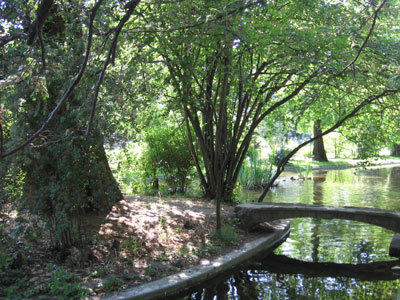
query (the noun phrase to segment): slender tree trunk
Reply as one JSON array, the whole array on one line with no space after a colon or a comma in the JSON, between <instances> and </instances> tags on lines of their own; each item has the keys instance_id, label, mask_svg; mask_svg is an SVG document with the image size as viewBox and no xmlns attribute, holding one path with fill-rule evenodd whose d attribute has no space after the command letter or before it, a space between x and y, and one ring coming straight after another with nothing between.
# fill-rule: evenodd
<instances>
[{"instance_id":1,"label":"slender tree trunk","mask_svg":"<svg viewBox=\"0 0 400 300\"><path fill-rule=\"evenodd\" d=\"M396 157L400 157L400 144L394 144L392 147L391 151L391 155Z\"/></svg>"},{"instance_id":2,"label":"slender tree trunk","mask_svg":"<svg viewBox=\"0 0 400 300\"><path fill-rule=\"evenodd\" d=\"M317 161L324 162L328 161L325 148L324 146L323 137L320 137L314 141L313 154L313 159ZM319 118L318 120L314 122L314 136L318 136L322 133L321 126L321 121Z\"/></svg>"}]
</instances>

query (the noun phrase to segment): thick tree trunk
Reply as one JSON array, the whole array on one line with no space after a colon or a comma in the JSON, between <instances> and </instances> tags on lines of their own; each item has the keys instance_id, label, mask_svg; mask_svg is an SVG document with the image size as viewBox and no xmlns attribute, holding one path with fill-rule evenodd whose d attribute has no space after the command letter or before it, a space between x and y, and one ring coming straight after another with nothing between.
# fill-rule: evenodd
<instances>
[{"instance_id":1,"label":"thick tree trunk","mask_svg":"<svg viewBox=\"0 0 400 300\"><path fill-rule=\"evenodd\" d=\"M87 235L85 231L86 225L86 215L92 211L107 212L118 201L122 199L122 195L110 169L103 145L103 139L100 132L95 132L90 136L86 136L82 128L82 122L75 108L81 104L81 100L75 95L71 95L68 104L61 107L59 112L38 139L34 143L33 147L25 148L19 156L21 168L25 175L25 199L26 207L39 216L46 222L55 246L66 247L84 242ZM36 114L35 111L44 111L44 116L54 104L49 102L58 98L59 87L62 86L62 76L53 75L48 78L49 101L39 98L35 100L26 95L27 102L30 108L20 120L21 124L34 131L42 122L42 114ZM28 96L29 91L25 91Z\"/></svg>"},{"instance_id":2,"label":"thick tree trunk","mask_svg":"<svg viewBox=\"0 0 400 300\"><path fill-rule=\"evenodd\" d=\"M313 159L317 161L328 161L324 144L322 136L314 141L313 154ZM318 136L322 133L321 126L321 120L317 120L314 124L314 136Z\"/></svg>"},{"instance_id":3,"label":"thick tree trunk","mask_svg":"<svg viewBox=\"0 0 400 300\"><path fill-rule=\"evenodd\" d=\"M89 140L84 137L75 137L70 140L26 153L29 158L24 166L25 176L25 199L26 207L34 213L40 215L47 223L55 245L62 247L67 247L84 242L87 235L86 229L87 225L85 216L94 211L108 213L113 205L123 197L116 181L109 167L102 140L98 138Z\"/></svg>"}]
</instances>

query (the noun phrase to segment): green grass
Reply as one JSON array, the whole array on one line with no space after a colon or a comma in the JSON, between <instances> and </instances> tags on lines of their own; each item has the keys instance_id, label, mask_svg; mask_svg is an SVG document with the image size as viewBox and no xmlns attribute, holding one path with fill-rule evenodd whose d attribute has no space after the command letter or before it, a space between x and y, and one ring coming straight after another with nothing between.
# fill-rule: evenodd
<instances>
[{"instance_id":1,"label":"green grass","mask_svg":"<svg viewBox=\"0 0 400 300\"><path fill-rule=\"evenodd\" d=\"M327 162L320 162L309 160L292 160L287 164L286 169L305 169L309 167L312 168L334 167L339 166L349 166L356 165L357 161L356 160L348 159L342 159L338 160L331 160Z\"/></svg>"},{"instance_id":2,"label":"green grass","mask_svg":"<svg viewBox=\"0 0 400 300\"><path fill-rule=\"evenodd\" d=\"M309 160L290 160L285 169L288 170L305 170L308 168L330 168L348 166L348 167L355 166L363 162L363 160L357 159L331 159L327 162L320 162ZM400 163L400 157L384 156L382 157L375 157L370 159L369 161L372 165L376 165L388 163L396 163L396 162Z\"/></svg>"},{"instance_id":3,"label":"green grass","mask_svg":"<svg viewBox=\"0 0 400 300\"><path fill-rule=\"evenodd\" d=\"M122 289L124 282L123 280L116 276L113 275L103 282L103 287L106 292L114 291Z\"/></svg>"}]
</instances>

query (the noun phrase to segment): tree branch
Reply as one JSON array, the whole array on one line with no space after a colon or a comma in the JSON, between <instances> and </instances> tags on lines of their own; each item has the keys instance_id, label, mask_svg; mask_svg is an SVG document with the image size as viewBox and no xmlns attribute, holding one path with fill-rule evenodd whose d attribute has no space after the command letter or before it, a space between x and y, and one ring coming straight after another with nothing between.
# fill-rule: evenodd
<instances>
[{"instance_id":1,"label":"tree branch","mask_svg":"<svg viewBox=\"0 0 400 300\"><path fill-rule=\"evenodd\" d=\"M25 39L29 36L25 33L16 33L0 38L0 48L4 46L10 42L11 42L18 39Z\"/></svg>"},{"instance_id":2,"label":"tree branch","mask_svg":"<svg viewBox=\"0 0 400 300\"><path fill-rule=\"evenodd\" d=\"M226 12L222 12L213 18L209 19L210 18L206 18L205 20L192 24L184 25L179 27L163 29L142 29L138 28L128 32L133 33L167 33L184 30L199 27L205 24L221 20L222 19L229 16L234 15L252 7L254 5L258 4L259 2L258 0L256 1L251 1L248 3L235 9ZM231 5L235 3L230 3L230 5ZM241 1L236 1L239 2Z\"/></svg>"},{"instance_id":3,"label":"tree branch","mask_svg":"<svg viewBox=\"0 0 400 300\"><path fill-rule=\"evenodd\" d=\"M51 111L46 120L38 130L33 134L24 142L18 146L5 153L1 153L0 159L11 155L21 150L34 140L43 132L60 108L66 101L76 87L79 83L83 75L86 68L91 50L93 33L93 27L94 19L96 15L97 11L102 4L104 0L99 0L95 5L92 10L90 17L89 28L87 40L87 47L84 60L78 73L75 77L73 81L59 101L53 110Z\"/></svg>"},{"instance_id":4,"label":"tree branch","mask_svg":"<svg viewBox=\"0 0 400 300\"><path fill-rule=\"evenodd\" d=\"M370 38L374 30L379 11L380 11L386 2L387 0L382 1L382 2L374 13L373 17L373 21L369 30L368 34L360 48L353 60L343 68L343 70L339 72L336 76L340 76L342 74L351 66L355 63L360 56L362 52Z\"/></svg>"},{"instance_id":5,"label":"tree branch","mask_svg":"<svg viewBox=\"0 0 400 300\"><path fill-rule=\"evenodd\" d=\"M127 4L128 10L120 21L115 31L113 40L110 46L107 57L105 61L102 69L96 84L94 94L91 112L89 122L86 131L86 135L89 135L90 131L92 130L97 103L99 91L102 82L104 78L105 73L108 66L111 61L115 62L115 56L118 39L120 33L123 27L130 17L134 11L140 0L133 0Z\"/></svg>"},{"instance_id":6,"label":"tree branch","mask_svg":"<svg viewBox=\"0 0 400 300\"><path fill-rule=\"evenodd\" d=\"M41 49L41 53L42 65L41 72L44 72L46 69L46 51L43 36L42 31L40 31L39 34L39 38Z\"/></svg>"},{"instance_id":7,"label":"tree branch","mask_svg":"<svg viewBox=\"0 0 400 300\"><path fill-rule=\"evenodd\" d=\"M0 158L1 158L3 153L4 139L4 133L3 133L4 131L3 126L0 118Z\"/></svg>"},{"instance_id":8,"label":"tree branch","mask_svg":"<svg viewBox=\"0 0 400 300\"><path fill-rule=\"evenodd\" d=\"M301 144L291 151L278 165L277 170L275 174L270 181L259 198L257 202L262 202L268 192L276 180L284 170L284 168L288 161L302 148L312 142L332 132L338 128L349 119L355 117L362 108L383 97L396 94L400 90L384 90L381 94L370 97L364 100L357 106L348 114L340 120L334 125L320 134L315 136L309 140Z\"/></svg>"},{"instance_id":9,"label":"tree branch","mask_svg":"<svg viewBox=\"0 0 400 300\"><path fill-rule=\"evenodd\" d=\"M37 38L41 34L42 28L49 14L51 6L52 6L53 2L53 0L42 0L39 5L37 11L37 16L34 22L30 25L29 30L28 36L27 45L33 45Z\"/></svg>"},{"instance_id":10,"label":"tree branch","mask_svg":"<svg viewBox=\"0 0 400 300\"><path fill-rule=\"evenodd\" d=\"M28 27L31 23L31 20L21 9L10 3L8 2L10 1L3 1L3 3L16 13L26 24Z\"/></svg>"}]
</instances>

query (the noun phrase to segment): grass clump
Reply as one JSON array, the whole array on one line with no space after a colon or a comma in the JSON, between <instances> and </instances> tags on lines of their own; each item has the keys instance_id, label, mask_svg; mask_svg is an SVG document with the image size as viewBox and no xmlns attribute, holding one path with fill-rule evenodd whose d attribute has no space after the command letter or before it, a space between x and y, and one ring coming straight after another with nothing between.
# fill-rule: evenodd
<instances>
[{"instance_id":1,"label":"grass clump","mask_svg":"<svg viewBox=\"0 0 400 300\"><path fill-rule=\"evenodd\" d=\"M130 239L125 239L121 244L121 249L123 249L132 256L137 257L139 257L145 254L146 253L146 249L144 244L143 241L138 238L128 238Z\"/></svg>"},{"instance_id":2,"label":"grass clump","mask_svg":"<svg viewBox=\"0 0 400 300\"><path fill-rule=\"evenodd\" d=\"M231 245L235 244L238 240L238 235L234 226L235 225L228 224L224 225L223 225L220 231L215 233L214 236L214 240L218 243L222 244L223 245Z\"/></svg>"},{"instance_id":3,"label":"grass clump","mask_svg":"<svg viewBox=\"0 0 400 300\"><path fill-rule=\"evenodd\" d=\"M59 299L80 299L89 295L89 290L85 287L80 284L78 275L71 273L64 269L65 268L59 267L61 268L54 268L54 270L51 274L51 279L47 286L50 294L57 297Z\"/></svg>"},{"instance_id":4,"label":"grass clump","mask_svg":"<svg viewBox=\"0 0 400 300\"><path fill-rule=\"evenodd\" d=\"M95 271L87 277L89 278L87 279L98 278L104 278L110 273L110 269L106 268L102 268L100 269L99 269Z\"/></svg>"},{"instance_id":5,"label":"grass clump","mask_svg":"<svg viewBox=\"0 0 400 300\"><path fill-rule=\"evenodd\" d=\"M103 282L103 287L106 292L120 290L123 286L124 281L121 279L113 275Z\"/></svg>"},{"instance_id":6,"label":"grass clump","mask_svg":"<svg viewBox=\"0 0 400 300\"><path fill-rule=\"evenodd\" d=\"M18 278L14 281L16 282L4 290L6 298L4 299L26 299L39 293L40 292L38 288L30 286L29 281L27 277L21 277L23 278ZM1 297L2 293L0 293Z\"/></svg>"}]
</instances>

